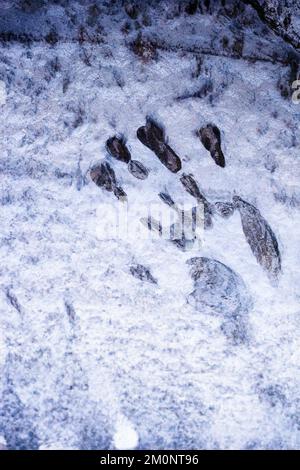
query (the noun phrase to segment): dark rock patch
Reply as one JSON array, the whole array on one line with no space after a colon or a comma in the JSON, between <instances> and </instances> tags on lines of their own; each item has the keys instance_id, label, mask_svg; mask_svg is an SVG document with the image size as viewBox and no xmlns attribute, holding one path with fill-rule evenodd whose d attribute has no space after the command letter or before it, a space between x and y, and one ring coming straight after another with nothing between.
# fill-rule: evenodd
<instances>
[{"instance_id":1,"label":"dark rock patch","mask_svg":"<svg viewBox=\"0 0 300 470\"><path fill-rule=\"evenodd\" d=\"M198 133L201 141L204 146L210 153L213 159L217 165L221 167L225 167L225 159L221 147L221 136L220 131L216 126L212 124L208 124L207 126L201 128Z\"/></svg>"},{"instance_id":2,"label":"dark rock patch","mask_svg":"<svg viewBox=\"0 0 300 470\"><path fill-rule=\"evenodd\" d=\"M246 287L240 276L227 266L216 260L203 257L196 257L186 261L191 267L190 275L194 281L194 290L188 297L188 302L200 313L219 316L223 319L221 329L228 339L235 344L239 344L245 342L247 338L247 315L249 307L251 303Z\"/></svg>"},{"instance_id":3,"label":"dark rock patch","mask_svg":"<svg viewBox=\"0 0 300 470\"><path fill-rule=\"evenodd\" d=\"M135 160L132 160L130 152L126 145L125 138L115 136L108 139L106 143L106 148L110 155L116 159L123 162L128 164L128 169L131 174L138 179L144 180L148 177L149 171L143 164Z\"/></svg>"},{"instance_id":4,"label":"dark rock patch","mask_svg":"<svg viewBox=\"0 0 300 470\"><path fill-rule=\"evenodd\" d=\"M157 233L159 236L171 242L178 248L184 251L191 249L196 239L196 235L186 234L181 223L177 223L173 224L169 227L163 228L162 224L153 217L149 216L149 217L139 220L150 230Z\"/></svg>"},{"instance_id":5,"label":"dark rock patch","mask_svg":"<svg viewBox=\"0 0 300 470\"><path fill-rule=\"evenodd\" d=\"M118 199L127 197L124 191L117 183L114 170L112 168L107 162L105 162L94 166L90 171L90 176L92 180L96 185L109 192L113 192Z\"/></svg>"},{"instance_id":6,"label":"dark rock patch","mask_svg":"<svg viewBox=\"0 0 300 470\"><path fill-rule=\"evenodd\" d=\"M224 218L229 218L234 212L234 205L230 203L224 202L216 202L214 205L215 209L217 214Z\"/></svg>"},{"instance_id":7,"label":"dark rock patch","mask_svg":"<svg viewBox=\"0 0 300 470\"><path fill-rule=\"evenodd\" d=\"M281 270L281 257L276 237L266 220L264 219L257 208L237 196L236 195L233 199L235 207L239 210L241 217L243 231L247 241L252 251L258 262L267 272L270 278L276 281Z\"/></svg>"},{"instance_id":8,"label":"dark rock patch","mask_svg":"<svg viewBox=\"0 0 300 470\"><path fill-rule=\"evenodd\" d=\"M159 159L171 172L175 173L181 170L181 160L174 151L165 141L165 137L163 129L156 123L151 119L147 117L146 125L141 127L137 131L137 136L140 141L151 150L154 152Z\"/></svg>"},{"instance_id":9,"label":"dark rock patch","mask_svg":"<svg viewBox=\"0 0 300 470\"><path fill-rule=\"evenodd\" d=\"M106 143L106 148L110 155L120 161L127 163L131 160L131 155L127 147L124 139L116 136L109 138Z\"/></svg>"},{"instance_id":10,"label":"dark rock patch","mask_svg":"<svg viewBox=\"0 0 300 470\"><path fill-rule=\"evenodd\" d=\"M131 174L138 179L139 179L143 180L147 178L149 174L149 170L141 163L135 160L131 160L128 164L128 169Z\"/></svg>"},{"instance_id":11,"label":"dark rock patch","mask_svg":"<svg viewBox=\"0 0 300 470\"><path fill-rule=\"evenodd\" d=\"M209 203L205 197L201 192L197 183L192 175L183 174L180 179L182 184L188 193L196 199L198 203L203 205L204 209L204 228L208 228L212 226L213 206Z\"/></svg>"},{"instance_id":12,"label":"dark rock patch","mask_svg":"<svg viewBox=\"0 0 300 470\"><path fill-rule=\"evenodd\" d=\"M162 191L159 195L160 199L167 205L170 207L175 207L175 203L174 201L168 193L163 193Z\"/></svg>"},{"instance_id":13,"label":"dark rock patch","mask_svg":"<svg viewBox=\"0 0 300 470\"><path fill-rule=\"evenodd\" d=\"M149 269L149 268L146 267L140 264L138 264L130 266L130 273L136 278L142 281L147 281L153 284L157 284L157 280L153 277Z\"/></svg>"}]
</instances>

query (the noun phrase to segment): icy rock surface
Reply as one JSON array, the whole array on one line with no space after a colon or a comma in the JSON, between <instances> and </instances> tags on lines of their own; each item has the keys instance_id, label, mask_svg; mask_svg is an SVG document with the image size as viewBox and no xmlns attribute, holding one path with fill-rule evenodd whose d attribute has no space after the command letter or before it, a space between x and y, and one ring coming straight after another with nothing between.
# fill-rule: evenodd
<instances>
[{"instance_id":1,"label":"icy rock surface","mask_svg":"<svg viewBox=\"0 0 300 470\"><path fill-rule=\"evenodd\" d=\"M199 2L196 8L188 2L149 1L123 7L122 2L0 1L0 78L2 82L0 136L0 444L10 449L36 448L107 449L119 448L300 449L299 246L300 221L299 106L282 96L279 80L289 89L291 62L298 58L296 51L262 22L254 8L242 2ZM107 179L108 188L127 193L129 222L144 234L150 232L139 223L151 202L163 211L169 208L158 196L161 192L170 194L177 204L195 205L195 199L179 182L183 174L193 175L211 208L217 203L210 229L204 231L202 242L183 252L167 240L110 234L111 216L125 210L125 203L92 181L89 170L107 162L116 175ZM207 315L187 301L195 285L185 261L193 257L213 259L230 269L242 282L230 295L234 305L246 305L240 300L241 284L253 302L248 307L246 329L236 332L236 322L226 315L228 300L222 297L223 283L217 288L218 298L211 286L207 292L213 305L218 304L220 315ZM275 287L253 254L245 237L238 210L230 211L230 217L221 217L225 204L231 204L235 194L258 209L273 230L281 253L282 272ZM147 115L163 125L168 144L181 160L182 170L172 174L136 136L137 129L145 125ZM105 142L114 135L124 135L131 157L150 171L147 180L134 178L125 164L108 155ZM217 166L197 136L197 131L212 122L221 131L226 168ZM146 266L158 284L133 278L130 266ZM291 23L299 30L299 16L295 13ZM233 340L244 332L248 341Z\"/></svg>"},{"instance_id":2,"label":"icy rock surface","mask_svg":"<svg viewBox=\"0 0 300 470\"><path fill-rule=\"evenodd\" d=\"M225 322L221 324L221 329L229 339L236 343L246 341L247 335L246 331L247 315L251 302L245 286L242 279L233 271L227 266L221 263L216 260L203 257L195 257L187 261L187 264L191 266L191 275L194 281L194 290L188 297L188 302L193 305L200 314L216 315L225 318Z\"/></svg>"},{"instance_id":3,"label":"icy rock surface","mask_svg":"<svg viewBox=\"0 0 300 470\"><path fill-rule=\"evenodd\" d=\"M243 200L239 196L234 196L234 202L241 215L241 220L244 233L247 240L254 255L258 261L268 273L271 279L277 280L281 269L281 255L279 249L277 240L275 235L265 219L262 216L258 210L252 205Z\"/></svg>"},{"instance_id":4,"label":"icy rock surface","mask_svg":"<svg viewBox=\"0 0 300 470\"><path fill-rule=\"evenodd\" d=\"M197 309L201 311L206 309L208 313L221 315L230 317L235 315L240 310L247 310L247 307L243 299L246 295L246 289L241 279L227 266L215 260L202 257L204 258L193 258L188 260L188 264L192 266L192 277L194 281L194 291L191 296L196 304Z\"/></svg>"}]
</instances>

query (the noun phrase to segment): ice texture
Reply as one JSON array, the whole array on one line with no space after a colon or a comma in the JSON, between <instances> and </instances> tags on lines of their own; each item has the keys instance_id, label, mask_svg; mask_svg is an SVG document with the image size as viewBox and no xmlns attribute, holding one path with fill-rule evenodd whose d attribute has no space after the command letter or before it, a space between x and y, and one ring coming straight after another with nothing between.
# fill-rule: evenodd
<instances>
[{"instance_id":1,"label":"ice texture","mask_svg":"<svg viewBox=\"0 0 300 470\"><path fill-rule=\"evenodd\" d=\"M11 449L109 449L120 448L163 449L300 449L300 298L299 291L300 271L299 106L290 99L290 81L299 57L297 51L265 25L251 5L236 1L174 2L153 0L132 2L80 1L25 1L0 1L0 371L0 446ZM202 243L183 252L164 238L146 238L147 228L140 223L151 203L162 211L170 209L157 195L168 193L177 204L195 206L195 198L180 184L183 174L192 175L212 209L210 230L204 230ZM257 209L274 233L281 258L281 273L274 285L254 255L244 233L239 212L232 204L236 195ZM147 118L160 124L167 145L180 158L182 169L174 174L136 136L137 129L145 125ZM125 164L107 153L106 141L115 135L124 137L132 159L148 169L148 179L134 178ZM196 133L210 123L220 130L226 167L217 166ZM112 217L127 210L120 191L127 193L129 224L144 236L115 236L108 232ZM205 278L193 281L187 261L192 258L214 260ZM96 185L90 177L92 168L113 169L108 187L117 193ZM188 300L197 287L198 308ZM295 10L292 24L299 31L299 16ZM132 267L138 267L139 279L132 275Z\"/></svg>"}]
</instances>

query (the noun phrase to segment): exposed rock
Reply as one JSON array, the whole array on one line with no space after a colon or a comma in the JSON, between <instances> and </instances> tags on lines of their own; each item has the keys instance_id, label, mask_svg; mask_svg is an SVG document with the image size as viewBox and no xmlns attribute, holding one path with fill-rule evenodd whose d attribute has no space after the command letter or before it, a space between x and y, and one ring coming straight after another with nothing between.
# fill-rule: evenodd
<instances>
[{"instance_id":1,"label":"exposed rock","mask_svg":"<svg viewBox=\"0 0 300 470\"><path fill-rule=\"evenodd\" d=\"M130 272L132 275L133 276L141 280L142 281L147 281L153 284L157 284L157 280L153 277L149 269L149 268L146 267L140 264L135 264L137 265L132 265L130 268Z\"/></svg>"},{"instance_id":2,"label":"exposed rock","mask_svg":"<svg viewBox=\"0 0 300 470\"><path fill-rule=\"evenodd\" d=\"M196 227L200 227L204 219L200 216L198 207L193 207L188 210L182 210L174 201L169 194L165 192L165 193L161 192L159 195L160 199L167 205L170 207L177 213L180 224L185 233L185 235L189 234L190 238L194 239Z\"/></svg>"},{"instance_id":3,"label":"exposed rock","mask_svg":"<svg viewBox=\"0 0 300 470\"><path fill-rule=\"evenodd\" d=\"M130 152L127 147L124 138L115 136L108 139L106 143L106 148L110 155L120 161L127 163L129 172L135 177L142 180L148 178L149 171L143 164L135 160L132 160Z\"/></svg>"},{"instance_id":4,"label":"exposed rock","mask_svg":"<svg viewBox=\"0 0 300 470\"><path fill-rule=\"evenodd\" d=\"M157 221L157 220L150 216L149 217L140 219L141 223L150 230L151 230L159 234L160 237L162 234L162 227L161 223Z\"/></svg>"},{"instance_id":5,"label":"exposed rock","mask_svg":"<svg viewBox=\"0 0 300 470\"><path fill-rule=\"evenodd\" d=\"M131 160L128 164L128 169L131 174L138 179L139 179L143 180L147 178L149 174L149 170L141 163L140 162L135 160Z\"/></svg>"},{"instance_id":6,"label":"exposed rock","mask_svg":"<svg viewBox=\"0 0 300 470\"><path fill-rule=\"evenodd\" d=\"M186 190L191 196L195 197L198 203L203 205L204 209L204 227L207 228L211 227L212 225L213 206L209 203L205 197L201 192L197 183L192 175L183 174L180 179L181 182Z\"/></svg>"},{"instance_id":7,"label":"exposed rock","mask_svg":"<svg viewBox=\"0 0 300 470\"><path fill-rule=\"evenodd\" d=\"M5 290L7 300L10 304L18 313L22 315L22 308L15 294L9 289L9 288Z\"/></svg>"},{"instance_id":8,"label":"exposed rock","mask_svg":"<svg viewBox=\"0 0 300 470\"><path fill-rule=\"evenodd\" d=\"M151 119L147 117L146 125L141 127L137 131L137 136L140 141L146 146L154 152L159 159L170 171L174 173L178 172L181 168L181 160L169 145L165 143L165 138L163 130L160 126Z\"/></svg>"},{"instance_id":9,"label":"exposed rock","mask_svg":"<svg viewBox=\"0 0 300 470\"><path fill-rule=\"evenodd\" d=\"M300 49L300 36L296 18L298 17L300 8L299 7L299 3L291 0L246 0L245 3L249 3L257 12L262 21L266 23L273 31L296 49Z\"/></svg>"},{"instance_id":10,"label":"exposed rock","mask_svg":"<svg viewBox=\"0 0 300 470\"><path fill-rule=\"evenodd\" d=\"M167 228L163 228L162 224L153 217L149 216L149 217L140 219L141 223L147 227L150 230L157 233L161 237L168 240L180 249L186 251L192 248L196 240L196 236L192 230L185 231L182 223L176 223Z\"/></svg>"},{"instance_id":11,"label":"exposed rock","mask_svg":"<svg viewBox=\"0 0 300 470\"><path fill-rule=\"evenodd\" d=\"M270 278L276 280L281 270L281 257L276 237L272 230L257 208L237 196L233 198L235 206L239 209L243 230L247 241L253 253L257 260L268 273Z\"/></svg>"},{"instance_id":12,"label":"exposed rock","mask_svg":"<svg viewBox=\"0 0 300 470\"><path fill-rule=\"evenodd\" d=\"M123 189L118 186L117 183L114 170L112 168L107 162L104 162L99 165L95 165L90 171L90 176L93 182L98 186L104 189L109 192L113 192L118 199L127 197Z\"/></svg>"},{"instance_id":13,"label":"exposed rock","mask_svg":"<svg viewBox=\"0 0 300 470\"><path fill-rule=\"evenodd\" d=\"M116 185L116 181L115 174L113 170L107 162L105 162L95 166L90 170L90 174L91 178L96 185L103 188L108 191L111 192L115 186Z\"/></svg>"},{"instance_id":14,"label":"exposed rock","mask_svg":"<svg viewBox=\"0 0 300 470\"><path fill-rule=\"evenodd\" d=\"M227 266L216 260L203 257L195 257L186 262L192 267L190 272L194 282L194 290L188 297L188 302L193 305L201 313L220 316L225 319L221 326L222 332L231 340L236 344L246 341L247 335L247 314L251 302L244 283L240 276Z\"/></svg>"},{"instance_id":15,"label":"exposed rock","mask_svg":"<svg viewBox=\"0 0 300 470\"><path fill-rule=\"evenodd\" d=\"M201 128L198 133L201 141L204 146L210 153L213 159L217 165L221 167L225 167L225 159L221 147L221 136L220 131L216 126L212 124L208 124L207 126Z\"/></svg>"},{"instance_id":16,"label":"exposed rock","mask_svg":"<svg viewBox=\"0 0 300 470\"><path fill-rule=\"evenodd\" d=\"M170 207L175 208L176 206L174 201L168 193L164 193L163 192L159 193L159 196L162 201Z\"/></svg>"},{"instance_id":17,"label":"exposed rock","mask_svg":"<svg viewBox=\"0 0 300 470\"><path fill-rule=\"evenodd\" d=\"M76 320L76 313L74 308L72 304L66 301L64 303L66 311L70 324L74 324Z\"/></svg>"},{"instance_id":18,"label":"exposed rock","mask_svg":"<svg viewBox=\"0 0 300 470\"><path fill-rule=\"evenodd\" d=\"M206 201L206 198L201 193L197 183L192 175L183 174L180 179L181 182L186 190L189 194L197 199L197 201L202 201L200 202Z\"/></svg>"},{"instance_id":19,"label":"exposed rock","mask_svg":"<svg viewBox=\"0 0 300 470\"><path fill-rule=\"evenodd\" d=\"M111 156L115 158L120 161L127 163L131 160L131 155L127 147L126 146L125 140L116 136L109 138L106 143L106 147Z\"/></svg>"},{"instance_id":20,"label":"exposed rock","mask_svg":"<svg viewBox=\"0 0 300 470\"><path fill-rule=\"evenodd\" d=\"M117 187L114 188L114 192L115 196L119 199L125 199L127 198L127 194L125 192L122 188L117 186Z\"/></svg>"},{"instance_id":21,"label":"exposed rock","mask_svg":"<svg viewBox=\"0 0 300 470\"><path fill-rule=\"evenodd\" d=\"M171 147L167 144L161 144L158 148L156 154L160 160L171 172L175 173L181 170L181 161L180 159Z\"/></svg>"},{"instance_id":22,"label":"exposed rock","mask_svg":"<svg viewBox=\"0 0 300 470\"><path fill-rule=\"evenodd\" d=\"M196 308L201 310L205 308L206 312L215 315L232 316L240 311L244 307L242 299L243 293L245 286L241 278L232 270L227 266L217 260L204 257L195 257L187 261L187 264L191 266L190 274L195 283L194 285L195 289L191 295L194 299Z\"/></svg>"},{"instance_id":23,"label":"exposed rock","mask_svg":"<svg viewBox=\"0 0 300 470\"><path fill-rule=\"evenodd\" d=\"M172 224L170 228L170 241L183 251L187 251L192 248L196 239L196 237L194 231L189 227L184 226L181 222L173 224Z\"/></svg>"},{"instance_id":24,"label":"exposed rock","mask_svg":"<svg viewBox=\"0 0 300 470\"><path fill-rule=\"evenodd\" d=\"M165 140L165 135L163 127L156 123L152 118L148 117L146 119L146 126L140 127L137 132L137 135L139 139L143 144L147 146L152 150L158 142L164 142Z\"/></svg>"},{"instance_id":25,"label":"exposed rock","mask_svg":"<svg viewBox=\"0 0 300 470\"><path fill-rule=\"evenodd\" d=\"M214 205L215 209L217 214L224 218L229 218L234 212L234 205L230 203L226 202L216 202Z\"/></svg>"},{"instance_id":26,"label":"exposed rock","mask_svg":"<svg viewBox=\"0 0 300 470\"><path fill-rule=\"evenodd\" d=\"M300 67L299 62L299 57L296 56L296 54L289 54L287 58L287 62L288 62L287 66L283 71L278 79L277 86L280 91L282 97L286 99L290 98L293 92L293 82L299 79L299 71Z\"/></svg>"}]
</instances>

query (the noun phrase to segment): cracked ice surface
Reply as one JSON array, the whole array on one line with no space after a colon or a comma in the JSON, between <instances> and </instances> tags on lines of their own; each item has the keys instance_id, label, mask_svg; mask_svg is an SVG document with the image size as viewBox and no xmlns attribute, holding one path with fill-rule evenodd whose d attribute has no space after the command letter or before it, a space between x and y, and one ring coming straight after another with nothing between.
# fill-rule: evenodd
<instances>
[{"instance_id":1,"label":"cracked ice surface","mask_svg":"<svg viewBox=\"0 0 300 470\"><path fill-rule=\"evenodd\" d=\"M0 79L4 82L5 100L0 101L0 204L0 345L0 444L12 449L43 448L97 449L120 448L241 448L300 448L299 337L299 243L300 223L299 108L290 101L282 98L276 86L283 64L204 55L198 78L196 56L183 48L201 43L218 51L220 31L237 35L236 23L212 13L168 17L166 2L149 2L148 15L153 18L147 34L173 46L159 50L156 60L142 61L133 53L123 32L121 27L128 18L121 7L103 12L98 19L102 42L82 44L72 39L79 26L78 16L87 14L85 5L75 2L66 15L62 5L45 6L32 13L17 13L5 3L0 22L2 30L21 29L38 35L48 17L65 38L52 45L44 41L2 43L0 48ZM194 175L208 200L229 202L235 193L256 206L275 232L282 256L282 272L278 285L273 285L253 255L243 233L237 210L228 220L214 215L213 227L206 232L200 249L183 252L166 240L102 238L99 225L109 223L109 214L100 211L103 203L116 210L119 203L112 194L99 189L88 176L91 166L107 157L128 197L130 221L139 219L139 206L157 202L165 209L157 194L167 189L178 203L193 203L176 176L166 169L152 152L136 139L136 130L145 123L146 114L163 123L170 145L182 159L183 170ZM252 305L247 312L247 341L234 345L220 327L225 318L196 309L187 300L194 288L187 259L198 256L215 259L240 275ZM151 171L145 181L135 179L124 164L107 156L105 141L118 132L125 136L133 158L143 163ZM216 165L194 131L212 121L221 131L226 168ZM287 54L287 47L280 38L252 34L261 28L258 20L245 29L245 49L248 55L257 51L258 40L267 56L275 48L281 58ZM129 268L137 263L148 267L157 284L133 277ZM214 87L202 98L177 99L201 88L209 79ZM75 27L70 21L73 12Z\"/></svg>"}]
</instances>

